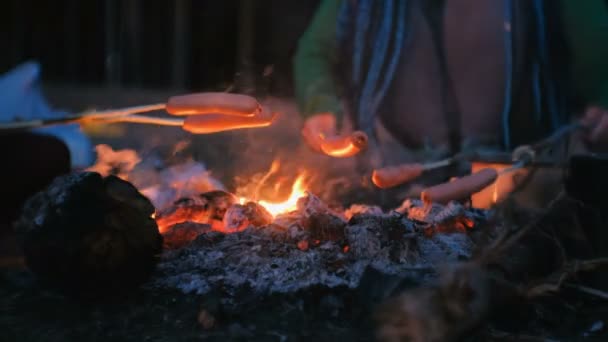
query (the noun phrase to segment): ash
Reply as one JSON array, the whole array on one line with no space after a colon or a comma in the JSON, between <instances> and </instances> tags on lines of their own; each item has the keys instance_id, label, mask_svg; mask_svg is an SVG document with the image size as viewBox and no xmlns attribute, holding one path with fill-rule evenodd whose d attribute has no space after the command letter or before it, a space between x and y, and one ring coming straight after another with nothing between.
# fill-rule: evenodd
<instances>
[{"instance_id":1,"label":"ash","mask_svg":"<svg viewBox=\"0 0 608 342\"><path fill-rule=\"evenodd\" d=\"M265 295L291 293L315 287L335 288L340 287L357 288L365 271L371 269L384 275L415 276L423 284L435 279L435 270L440 264L469 259L475 248L475 244L469 232L475 230L485 218L485 212L471 210L455 203L444 206L434 205L430 208L424 208L421 202L407 200L398 210L388 213L379 212L377 208L368 208L359 205L346 211L350 218L347 222L344 216L330 210L316 197L310 194L301 200L297 211L276 219L272 224L256 227L251 226L245 230L229 234L212 231L209 225L191 242L180 248L167 251L163 254L155 277L150 286L177 290L187 293L204 294L218 290L230 296L242 290L252 291L257 295ZM182 228L189 223L181 223Z\"/></svg>"}]
</instances>

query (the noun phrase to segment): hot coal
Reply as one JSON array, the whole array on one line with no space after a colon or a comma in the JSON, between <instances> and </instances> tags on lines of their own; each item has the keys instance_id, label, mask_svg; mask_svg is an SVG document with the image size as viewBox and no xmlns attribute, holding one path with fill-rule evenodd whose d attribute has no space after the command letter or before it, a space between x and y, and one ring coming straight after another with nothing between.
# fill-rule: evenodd
<instances>
[{"instance_id":1,"label":"hot coal","mask_svg":"<svg viewBox=\"0 0 608 342\"><path fill-rule=\"evenodd\" d=\"M219 290L229 298L236 298L245 290L259 296L283 293L293 293L315 287L332 288L340 287L357 288L364 272L371 267L382 274L402 276L412 274L419 278L419 269L432 268L442 263L471 258L475 244L466 231L462 232L428 234L421 228L429 223L412 220L402 213L358 214L346 222L340 215L329 208L318 198L310 194L299 201L297 211L277 217L272 223L257 227L251 225L230 234L223 234L216 231L204 232L183 248L167 251L163 254L156 277L151 286L180 290L186 293L204 294ZM230 208L229 213L232 209L242 211L242 206L237 205ZM426 272L425 279L429 279L431 273Z\"/></svg>"},{"instance_id":2,"label":"hot coal","mask_svg":"<svg viewBox=\"0 0 608 342\"><path fill-rule=\"evenodd\" d=\"M167 249L175 249L180 248L188 244L192 241L196 239L198 236L211 230L212 226L208 224L202 224L191 222L184 223L179 223L171 227L168 231L163 234L163 246Z\"/></svg>"},{"instance_id":3,"label":"hot coal","mask_svg":"<svg viewBox=\"0 0 608 342\"><path fill-rule=\"evenodd\" d=\"M206 192L195 196L181 198L174 202L172 206L165 208L158 213L156 220L162 232L177 224L187 222L192 222L202 224L213 224L221 226L226 211L232 206L238 203L238 199L233 194L219 190Z\"/></svg>"},{"instance_id":4,"label":"hot coal","mask_svg":"<svg viewBox=\"0 0 608 342\"><path fill-rule=\"evenodd\" d=\"M253 202L247 202L245 205L235 204L228 209L223 217L223 230L229 233L234 232L241 231L251 226L258 227L270 224L273 218L272 216L265 208L258 204Z\"/></svg>"},{"instance_id":5,"label":"hot coal","mask_svg":"<svg viewBox=\"0 0 608 342\"><path fill-rule=\"evenodd\" d=\"M146 280L152 272L158 260L162 245L162 237L153 218L155 208L133 185L114 176L103 178L99 173L87 172L59 177L46 189L28 200L16 225L16 231L20 233L27 265L42 281L51 287L66 293L83 296L100 296L125 292L136 287Z\"/></svg>"}]
</instances>

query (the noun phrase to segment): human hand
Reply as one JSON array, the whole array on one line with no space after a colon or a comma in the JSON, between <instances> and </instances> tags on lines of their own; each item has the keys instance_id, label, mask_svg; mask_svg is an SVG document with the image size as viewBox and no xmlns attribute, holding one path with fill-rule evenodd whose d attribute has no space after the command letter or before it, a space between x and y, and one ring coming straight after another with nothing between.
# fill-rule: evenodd
<instances>
[{"instance_id":1,"label":"human hand","mask_svg":"<svg viewBox=\"0 0 608 342\"><path fill-rule=\"evenodd\" d=\"M608 146L608 110L597 106L592 106L587 109L581 121L585 125L589 127L589 129L584 137L585 141L593 146L602 147Z\"/></svg>"},{"instance_id":2,"label":"human hand","mask_svg":"<svg viewBox=\"0 0 608 342\"><path fill-rule=\"evenodd\" d=\"M331 113L319 113L305 120L301 133L304 140L309 147L318 152L322 152L321 145L327 137L335 136L337 133L337 124L335 115Z\"/></svg>"}]
</instances>

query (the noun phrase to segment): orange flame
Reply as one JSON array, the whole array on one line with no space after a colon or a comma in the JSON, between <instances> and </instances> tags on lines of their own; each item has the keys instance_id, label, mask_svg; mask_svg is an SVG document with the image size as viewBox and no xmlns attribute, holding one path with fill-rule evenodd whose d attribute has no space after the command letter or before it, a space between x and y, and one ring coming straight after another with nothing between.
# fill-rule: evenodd
<instances>
[{"instance_id":1,"label":"orange flame","mask_svg":"<svg viewBox=\"0 0 608 342\"><path fill-rule=\"evenodd\" d=\"M289 196L286 201L280 202L274 202L262 200L261 199L258 203L264 207L267 211L275 217L278 215L296 210L297 208L297 200L306 195L305 176L304 174L300 174L296 179L293 185L292 190Z\"/></svg>"},{"instance_id":2,"label":"orange flame","mask_svg":"<svg viewBox=\"0 0 608 342\"><path fill-rule=\"evenodd\" d=\"M288 197L283 201L277 201L266 198L260 198L260 191L266 182L279 171L281 165L279 160L274 160L269 170L261 179L251 192L240 197L241 204L245 204L247 202L255 202L263 207L274 217L286 213L297 210L297 200L305 196L307 187L305 173L301 172L296 178L291 188L291 191ZM285 183L283 179L279 179L272 187L277 194L280 190Z\"/></svg>"}]
</instances>

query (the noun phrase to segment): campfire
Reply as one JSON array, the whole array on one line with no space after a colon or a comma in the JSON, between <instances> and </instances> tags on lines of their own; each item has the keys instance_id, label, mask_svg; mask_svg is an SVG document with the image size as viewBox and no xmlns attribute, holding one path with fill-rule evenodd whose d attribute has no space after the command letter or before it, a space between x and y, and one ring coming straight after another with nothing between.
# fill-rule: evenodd
<instances>
[{"instance_id":1,"label":"campfire","mask_svg":"<svg viewBox=\"0 0 608 342\"><path fill-rule=\"evenodd\" d=\"M312 170L299 170L290 177L277 177L282 165L278 159L244 187L231 192L201 163L187 159L171 165L161 165L132 151L116 151L102 144L98 147L99 161L88 173L59 178L44 192L29 203L19 225L28 237L29 251L50 250L58 243L61 249L81 248L84 243L95 253L82 260L69 260L84 272L102 260L108 260L106 275L132 274L138 265L128 271L122 268L125 258L142 258L147 266L131 280L140 283L156 263L156 269L144 286L148 289L177 291L204 296L220 293L221 303L238 311L251 295L261 300L279 295L293 295L321 288L346 294L371 286L379 304L386 298L395 298L375 309L380 335L387 340L406 337L416 340L444 341L446 337L461 336L486 319L499 307L513 305L513 299L528 300L558 289L562 280L574 275L572 263L563 263L561 242L556 245L556 239L570 238L555 232L571 226L574 203L566 197L558 198L546 211L562 218L541 216L513 234L504 212L491 209L477 209L466 203L451 201L443 204L423 199L405 199L401 205L388 211L373 205L356 204L346 207L326 202L311 191ZM87 192L98 187L92 194L104 192L100 215L119 232L128 225L154 220L159 231L149 230L137 237L125 237L102 231L93 239L85 233L76 245L62 246L65 242L52 233L50 242L38 237L40 225L51 225L64 232L65 215L77 215L78 201L91 199ZM42 254L35 254L30 262L39 273L72 289L79 284L72 272L60 277ZM125 221L121 208L126 202L137 206L137 214ZM119 255L107 245L115 240L127 245ZM589 260L583 267L590 270L604 264L603 260ZM117 289L124 285L111 276L105 288ZM91 274L90 289L105 283ZM162 255L156 236L162 234ZM528 260L541 259L540 267ZM550 282L556 277L561 280L556 286ZM545 227L540 235L533 231ZM105 177L103 183L98 180L99 174Z\"/></svg>"}]
</instances>

